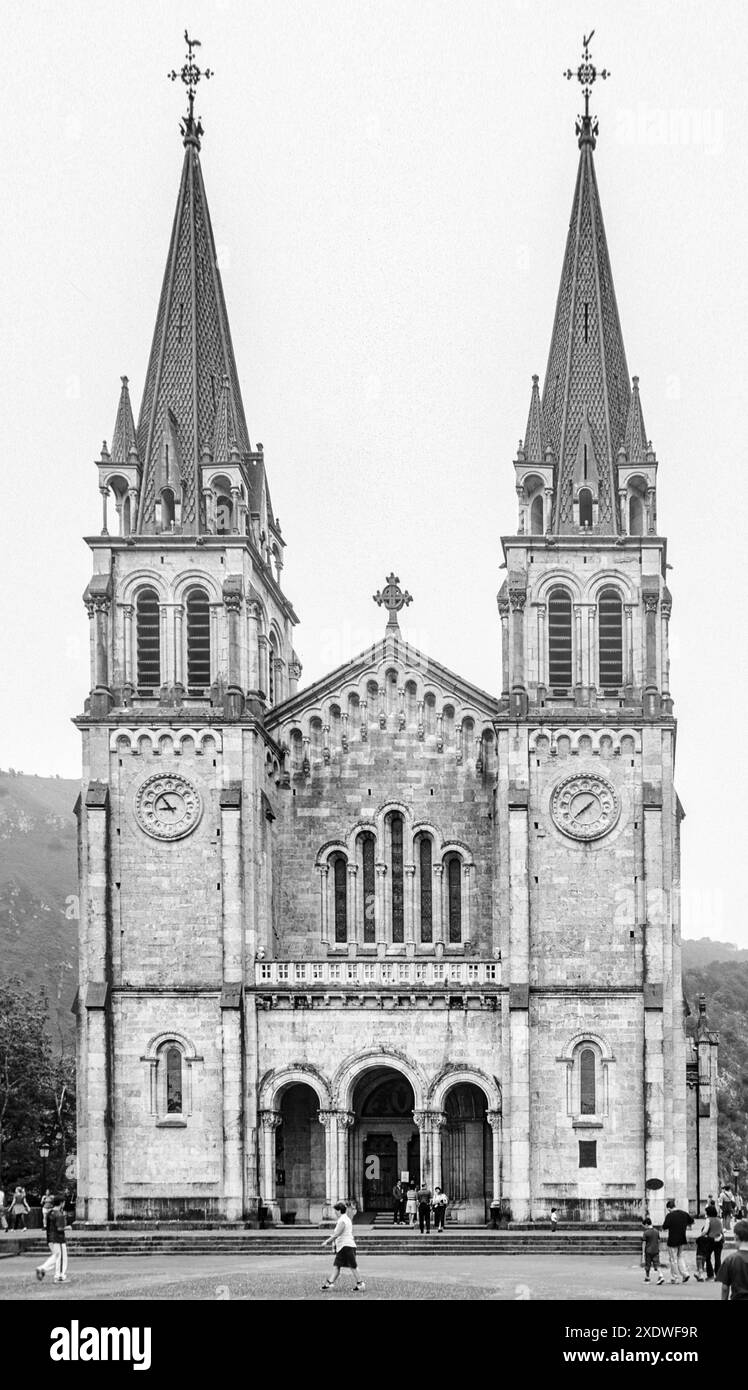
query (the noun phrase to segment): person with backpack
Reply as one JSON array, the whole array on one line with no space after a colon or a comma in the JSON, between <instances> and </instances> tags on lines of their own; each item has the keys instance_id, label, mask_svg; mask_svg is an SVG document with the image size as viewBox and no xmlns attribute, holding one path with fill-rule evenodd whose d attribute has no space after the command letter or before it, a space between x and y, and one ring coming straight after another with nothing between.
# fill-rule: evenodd
<instances>
[{"instance_id":1,"label":"person with backpack","mask_svg":"<svg viewBox=\"0 0 748 1390\"><path fill-rule=\"evenodd\" d=\"M40 1282L44 1280L46 1274L54 1270L54 1282L67 1282L67 1263L66 1220L63 1197L58 1196L48 1214L46 1224L46 1235L51 1254L44 1263L36 1268L36 1277Z\"/></svg>"},{"instance_id":2,"label":"person with backpack","mask_svg":"<svg viewBox=\"0 0 748 1390\"><path fill-rule=\"evenodd\" d=\"M748 1301L748 1220L739 1220L735 1222L734 1232L737 1248L729 1253L722 1261L716 1278L722 1285L721 1300Z\"/></svg>"}]
</instances>

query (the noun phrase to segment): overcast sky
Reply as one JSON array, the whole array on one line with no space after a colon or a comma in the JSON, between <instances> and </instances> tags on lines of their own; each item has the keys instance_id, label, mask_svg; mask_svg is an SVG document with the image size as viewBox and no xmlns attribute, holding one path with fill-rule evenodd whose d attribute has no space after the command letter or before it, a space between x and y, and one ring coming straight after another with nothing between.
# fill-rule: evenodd
<instances>
[{"instance_id":1,"label":"overcast sky","mask_svg":"<svg viewBox=\"0 0 748 1390\"><path fill-rule=\"evenodd\" d=\"M679 719L677 784L684 807L684 932L748 943L742 876L748 753L737 720L745 688L746 283L748 8L742 3L534 0L310 0L89 3L5 0L3 26L2 368L0 386L4 486L0 518L4 642L0 718L0 766L77 777L80 743L69 719L81 709L88 684L88 622L81 600L91 563L81 537L101 525L94 457L112 435L121 373L129 374L137 414L180 175L182 91L165 73L183 62L185 23L202 42L201 60L216 72L196 103L205 128L202 160L252 442L264 442L274 505L288 543L284 583L301 619L296 639L307 684L381 635L384 619L370 598L393 567L415 598L403 626L413 642L481 687L499 693L499 537L517 526L512 460L527 417L532 372L544 373L578 156L573 124L581 99L561 73L579 62L582 32L594 25L593 57L613 74L593 95L601 126L596 163L629 368L640 376L646 427L660 458L659 519L673 567L672 684Z\"/></svg>"}]
</instances>

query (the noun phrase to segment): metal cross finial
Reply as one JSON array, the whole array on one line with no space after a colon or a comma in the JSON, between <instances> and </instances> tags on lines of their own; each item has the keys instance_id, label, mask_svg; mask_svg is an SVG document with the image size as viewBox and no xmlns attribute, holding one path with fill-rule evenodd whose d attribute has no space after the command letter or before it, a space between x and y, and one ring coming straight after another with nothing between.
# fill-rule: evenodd
<instances>
[{"instance_id":1,"label":"metal cross finial","mask_svg":"<svg viewBox=\"0 0 748 1390\"><path fill-rule=\"evenodd\" d=\"M400 610L412 602L412 597L408 592L401 589L399 578L392 572L387 578L386 585L383 591L379 591L373 596L373 600L380 606L384 606L388 612L387 629L399 630L397 615Z\"/></svg>"},{"instance_id":2,"label":"metal cross finial","mask_svg":"<svg viewBox=\"0 0 748 1390\"><path fill-rule=\"evenodd\" d=\"M589 46L595 32L593 29L587 37L583 36L583 44L582 61L576 70L567 69L563 75L569 80L576 77L582 87L585 104L584 120L589 124L590 120L589 104L592 86L598 78L605 80L612 74L606 69L598 70L592 61L589 50Z\"/></svg>"},{"instance_id":3,"label":"metal cross finial","mask_svg":"<svg viewBox=\"0 0 748 1390\"><path fill-rule=\"evenodd\" d=\"M198 136L203 132L195 126L194 117L194 102L197 85L202 78L210 79L214 75L214 71L207 68L203 71L200 70L195 59L194 50L201 46L200 41L191 39L186 29L183 35L187 46L186 60L180 71L174 69L166 75L171 81L181 80L187 88L189 108L184 124L183 132L185 136L194 134Z\"/></svg>"}]
</instances>

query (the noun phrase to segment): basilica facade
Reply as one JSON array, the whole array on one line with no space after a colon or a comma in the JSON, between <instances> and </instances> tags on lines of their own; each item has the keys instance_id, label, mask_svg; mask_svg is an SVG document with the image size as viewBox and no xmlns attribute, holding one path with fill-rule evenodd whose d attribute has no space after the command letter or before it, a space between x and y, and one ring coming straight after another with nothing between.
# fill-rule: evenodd
<instances>
[{"instance_id":1,"label":"basilica facade","mask_svg":"<svg viewBox=\"0 0 748 1390\"><path fill-rule=\"evenodd\" d=\"M101 533L88 538L94 570L84 596L91 632L91 684L82 716L83 778L78 809L81 881L80 986L76 1002L79 1066L79 1212L92 1222L138 1217L254 1218L261 1203L277 1218L323 1221L340 1198L367 1212L390 1208L393 1183L404 1176L446 1189L452 1221L483 1222L497 1203L514 1219L622 1219L716 1190L716 1041L701 1013L695 1035L686 1034L679 937L679 803L674 784L675 724L669 679L666 541L658 524L657 459L645 429L638 379L629 377L594 166L597 127L588 114L578 122L579 161L545 380L533 378L526 432L513 462L519 515L501 542L496 691L485 692L407 642L407 595L397 575L380 573L381 549L372 525L372 575L382 612L382 640L306 689L293 642L298 616L283 586L284 537L273 510L263 445L250 443L201 168L201 136L191 96L176 210L137 428L124 377L112 440L96 462L103 509Z\"/></svg>"}]
</instances>

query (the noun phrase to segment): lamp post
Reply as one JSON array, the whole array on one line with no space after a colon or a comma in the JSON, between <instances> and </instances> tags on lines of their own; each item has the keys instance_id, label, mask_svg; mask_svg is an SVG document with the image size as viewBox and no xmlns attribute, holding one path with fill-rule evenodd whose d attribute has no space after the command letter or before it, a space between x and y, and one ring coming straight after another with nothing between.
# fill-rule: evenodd
<instances>
[{"instance_id":1,"label":"lamp post","mask_svg":"<svg viewBox=\"0 0 748 1390\"><path fill-rule=\"evenodd\" d=\"M39 1153L42 1163L42 1172L41 1183L43 1196L46 1191L47 1180L46 1175L47 1160L50 1152L48 1144L42 1143L39 1148Z\"/></svg>"}]
</instances>

